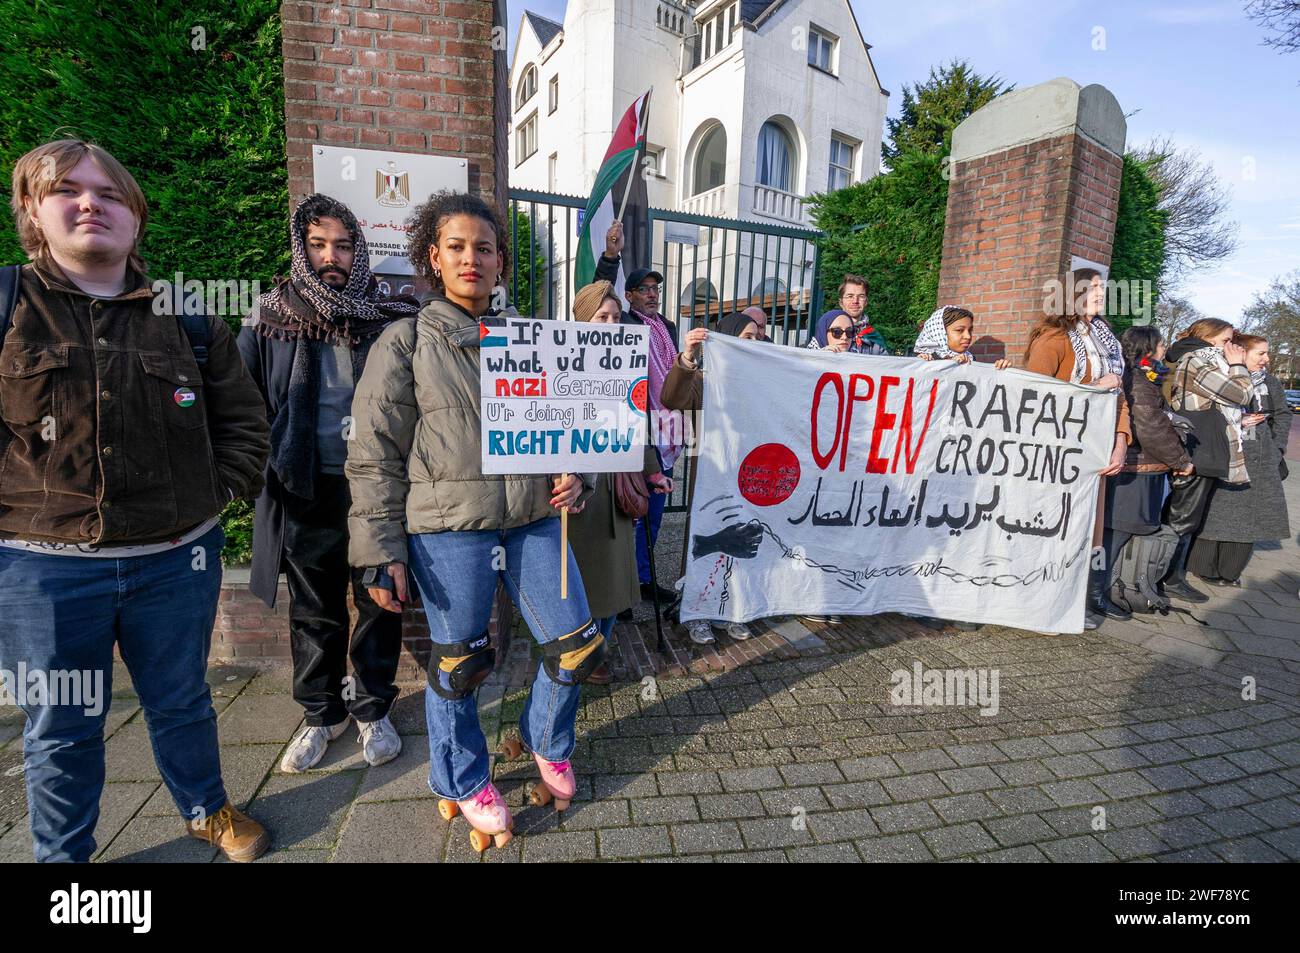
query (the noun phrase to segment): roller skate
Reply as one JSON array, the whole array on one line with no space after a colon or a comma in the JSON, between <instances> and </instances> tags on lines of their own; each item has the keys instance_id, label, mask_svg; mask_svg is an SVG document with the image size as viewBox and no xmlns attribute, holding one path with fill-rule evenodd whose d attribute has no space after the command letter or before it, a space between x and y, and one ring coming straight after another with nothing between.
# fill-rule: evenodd
<instances>
[{"instance_id":1,"label":"roller skate","mask_svg":"<svg viewBox=\"0 0 1300 953\"><path fill-rule=\"evenodd\" d=\"M497 848L504 847L512 838L513 821L508 808L494 785L490 782L473 797L461 801L439 799L438 810L444 820L450 821L460 812L471 826L470 843L477 852L483 853L493 842Z\"/></svg>"},{"instance_id":2,"label":"roller skate","mask_svg":"<svg viewBox=\"0 0 1300 953\"><path fill-rule=\"evenodd\" d=\"M526 752L531 754L539 770L540 782L532 782L528 788L528 801L533 806L544 806L554 801L555 809L561 812L568 809L576 791L576 780L569 761L549 762L534 752L530 752L520 738L508 737L501 742L499 752L509 760L519 759Z\"/></svg>"}]
</instances>

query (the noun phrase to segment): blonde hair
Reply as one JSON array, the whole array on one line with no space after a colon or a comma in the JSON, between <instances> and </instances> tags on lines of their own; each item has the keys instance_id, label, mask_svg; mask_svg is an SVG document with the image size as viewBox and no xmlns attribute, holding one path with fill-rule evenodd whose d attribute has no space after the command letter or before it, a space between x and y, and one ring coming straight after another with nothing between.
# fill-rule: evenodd
<instances>
[{"instance_id":1,"label":"blonde hair","mask_svg":"<svg viewBox=\"0 0 1300 953\"><path fill-rule=\"evenodd\" d=\"M60 183L83 158L90 158L105 174L121 192L125 203L139 220L136 240L129 256L130 265L143 274L144 265L139 253L139 243L147 221L147 203L143 192L132 175L122 164L103 148L79 139L69 138L48 142L31 150L16 161L12 174L11 209L23 251L34 261L48 256L48 245L43 232L36 226L28 209L28 202L38 204Z\"/></svg>"}]
</instances>

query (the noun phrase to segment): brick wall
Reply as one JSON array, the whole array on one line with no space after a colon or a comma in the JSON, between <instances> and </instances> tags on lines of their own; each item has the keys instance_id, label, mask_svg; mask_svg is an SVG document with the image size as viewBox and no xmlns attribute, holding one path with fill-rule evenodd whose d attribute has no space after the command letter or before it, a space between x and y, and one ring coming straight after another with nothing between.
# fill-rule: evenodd
<instances>
[{"instance_id":1,"label":"brick wall","mask_svg":"<svg viewBox=\"0 0 1300 953\"><path fill-rule=\"evenodd\" d=\"M1122 165L1121 158L1074 132L1026 144L954 164L948 200L938 301L965 306L976 314L975 355L986 361L1008 356L1020 365L1029 333L1043 313L1045 282L1064 279L1072 254L1105 264L1110 263Z\"/></svg>"},{"instance_id":2,"label":"brick wall","mask_svg":"<svg viewBox=\"0 0 1300 953\"><path fill-rule=\"evenodd\" d=\"M494 197L498 189L498 130L494 114L497 62L505 56L492 50L492 30L497 12L493 0L335 0L331 2L282 2L285 107L290 197L294 203L312 191L311 146L320 144L459 156L468 160L470 190Z\"/></svg>"},{"instance_id":3,"label":"brick wall","mask_svg":"<svg viewBox=\"0 0 1300 953\"><path fill-rule=\"evenodd\" d=\"M226 570L220 595L210 654L210 661L260 665L288 663L291 658L287 589L282 579L275 609L271 609L248 591L248 571L241 569ZM426 617L418 599L414 599L403 612L403 649L397 680L407 682L423 679L428 659L429 632ZM494 644L500 644L502 626L509 627L514 621L513 607L503 589L498 589L488 628ZM350 617L355 623L355 612L350 593L348 602Z\"/></svg>"}]
</instances>

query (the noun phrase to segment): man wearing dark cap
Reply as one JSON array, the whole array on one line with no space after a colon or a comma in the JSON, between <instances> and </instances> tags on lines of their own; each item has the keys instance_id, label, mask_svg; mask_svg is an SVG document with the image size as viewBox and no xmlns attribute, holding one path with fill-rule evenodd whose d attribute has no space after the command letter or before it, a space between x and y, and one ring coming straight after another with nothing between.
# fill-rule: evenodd
<instances>
[{"instance_id":1,"label":"man wearing dark cap","mask_svg":"<svg viewBox=\"0 0 1300 953\"><path fill-rule=\"evenodd\" d=\"M659 312L663 281L663 274L648 268L636 268L627 277L624 292L629 307L623 314L623 322L649 327L648 408L651 421L651 438L655 443L664 476L671 478L673 465L683 449L684 437L680 414L664 409L661 399L663 384L677 356L678 331L676 326ZM659 585L651 576L645 526L638 519L636 528L637 564L642 598L649 600L653 595L652 586L659 586L659 599L666 604L676 597L675 592ZM622 224L616 221L607 233L606 250L597 263L596 280L615 280L618 274L624 241ZM647 517L650 533L650 546L656 542L667 498L662 493L650 492Z\"/></svg>"},{"instance_id":2,"label":"man wearing dark cap","mask_svg":"<svg viewBox=\"0 0 1300 953\"><path fill-rule=\"evenodd\" d=\"M401 614L384 611L370 596L361 569L349 569L347 521L351 499L344 473L355 383L360 379L371 345L392 321L417 314L419 305L412 297L383 298L370 270L366 241L351 210L331 197L317 194L304 199L293 215L290 229L291 275L259 298L256 319L241 330L238 347L266 402L271 426L271 450L264 491L257 500L250 590L274 608L280 572L287 578L294 698L305 709L305 725L291 741L280 767L291 774L308 770L320 761L328 743L343 734L350 718L356 720L366 762L376 766L397 757L402 743L387 715L397 695L395 681L401 646ZM349 638L347 593L350 582L358 618ZM345 677L350 656L354 675Z\"/></svg>"}]
</instances>

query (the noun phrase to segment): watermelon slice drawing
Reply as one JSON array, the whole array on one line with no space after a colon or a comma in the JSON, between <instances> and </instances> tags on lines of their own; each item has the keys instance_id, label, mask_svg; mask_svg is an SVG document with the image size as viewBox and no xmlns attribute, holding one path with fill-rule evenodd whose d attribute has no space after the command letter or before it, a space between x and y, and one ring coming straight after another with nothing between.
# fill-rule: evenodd
<instances>
[{"instance_id":1,"label":"watermelon slice drawing","mask_svg":"<svg viewBox=\"0 0 1300 953\"><path fill-rule=\"evenodd\" d=\"M648 399L648 381L646 377L642 377L634 381L628 393L627 402L632 409L642 416L646 415Z\"/></svg>"}]
</instances>

